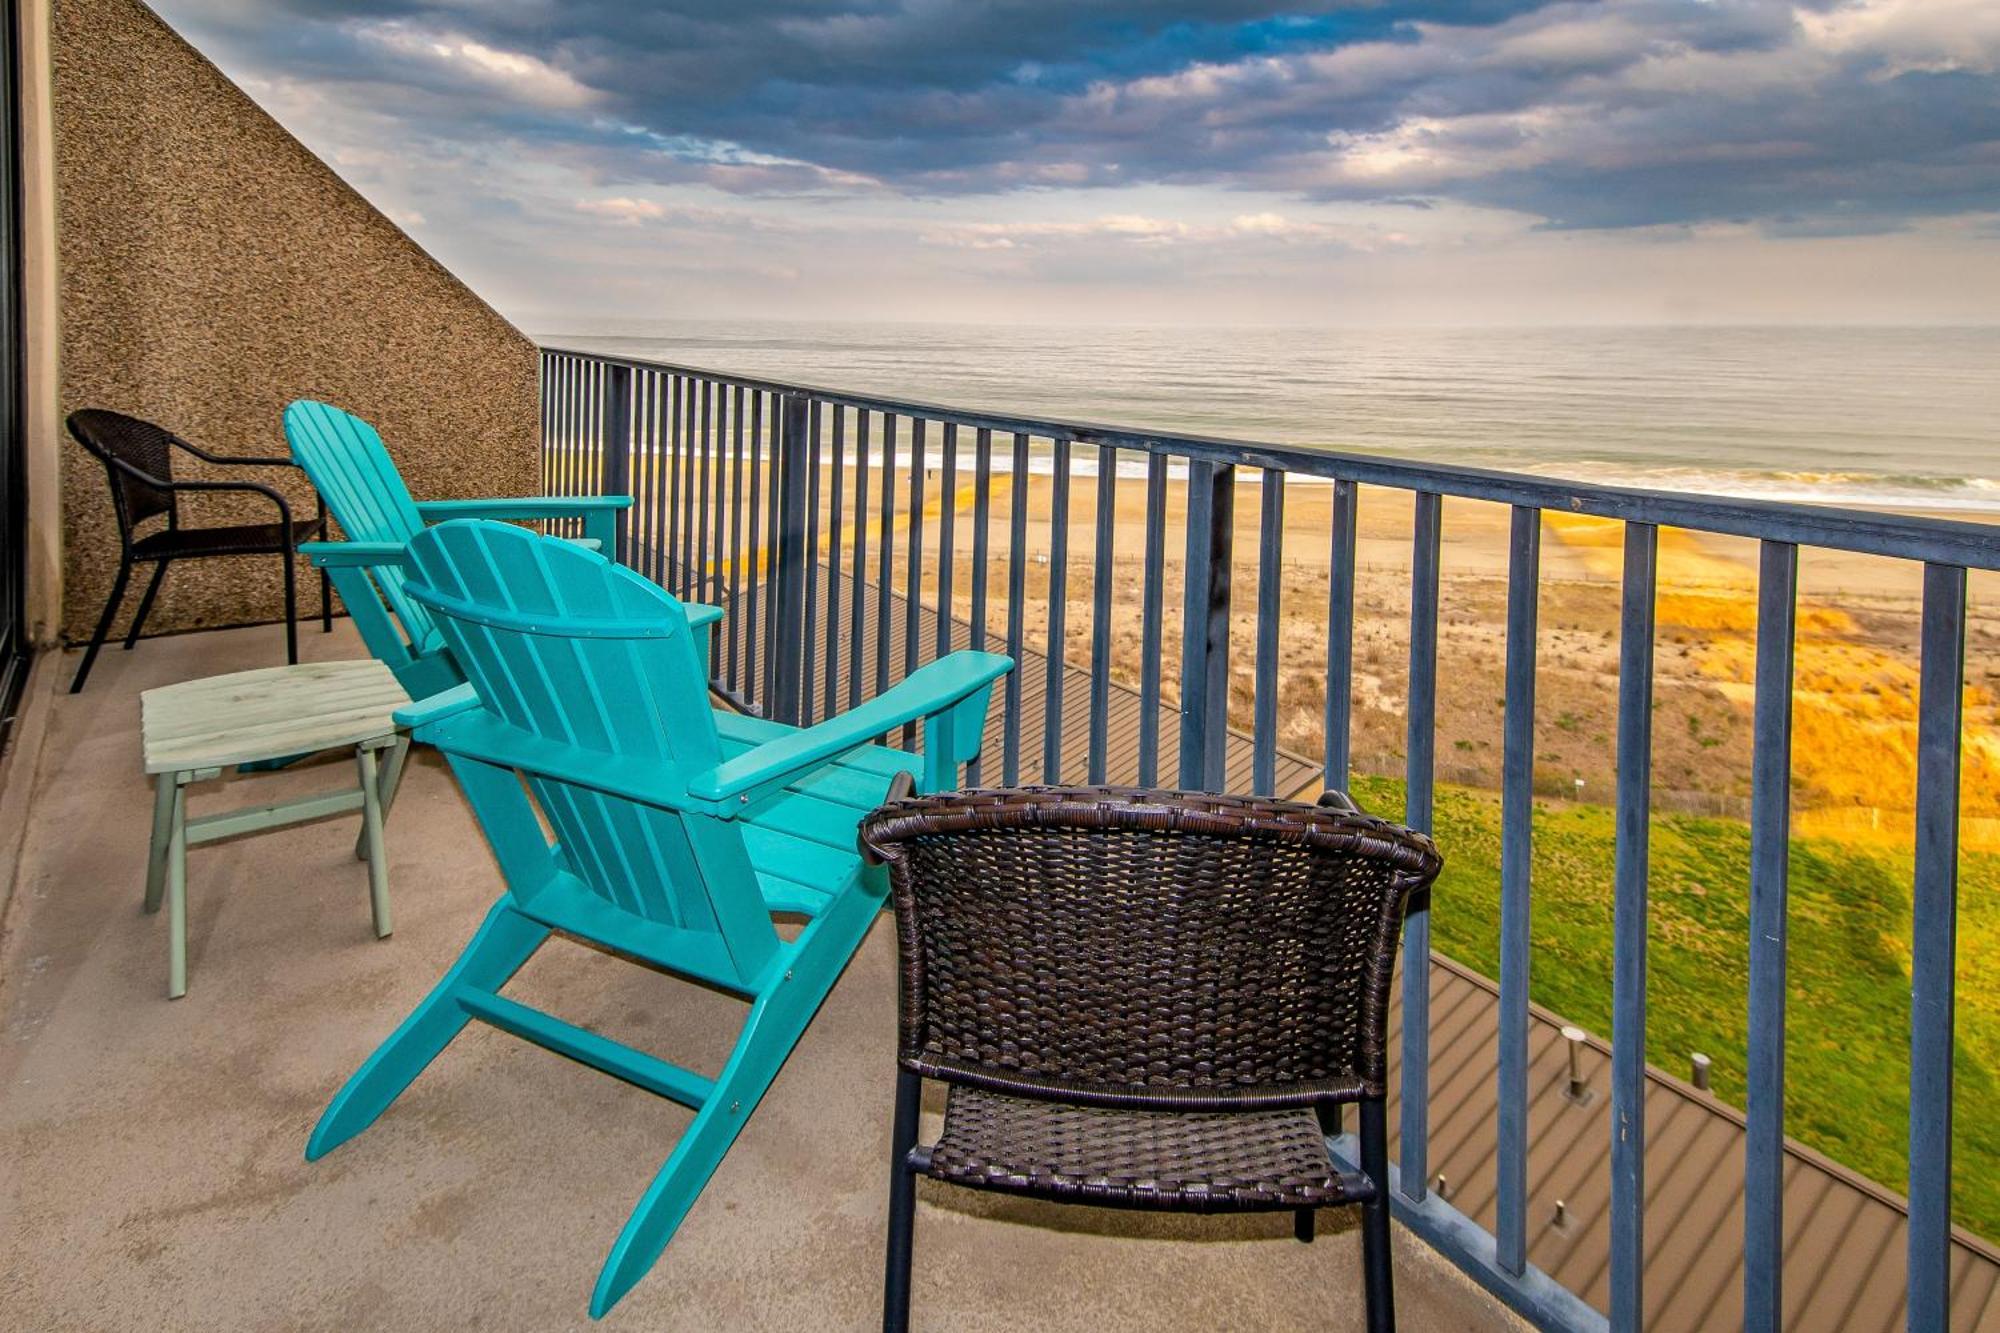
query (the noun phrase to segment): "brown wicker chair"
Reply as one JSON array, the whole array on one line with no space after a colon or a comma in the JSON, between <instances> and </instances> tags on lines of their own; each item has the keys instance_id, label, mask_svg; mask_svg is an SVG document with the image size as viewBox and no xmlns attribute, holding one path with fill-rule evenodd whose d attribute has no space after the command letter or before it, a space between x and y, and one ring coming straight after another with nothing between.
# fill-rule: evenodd
<instances>
[{"instance_id":1,"label":"brown wicker chair","mask_svg":"<svg viewBox=\"0 0 2000 1333\"><path fill-rule=\"evenodd\" d=\"M884 1329L907 1328L915 1176L1063 1202L1194 1212L1294 1211L1299 1239L1312 1239L1312 1209L1360 1203L1369 1327L1392 1329L1385 1107L1388 994L1403 917L1412 895L1426 893L1442 862L1428 838L1361 813L1344 794L1330 792L1316 805L1190 793L1031 788L894 799L862 823L863 851L889 866L901 956L900 1034ZM1325 1139L1348 1102L1360 1106L1361 1172L1342 1173L1330 1162ZM923 1078L949 1084L944 1127L935 1145L916 1144Z\"/></svg>"}]
</instances>

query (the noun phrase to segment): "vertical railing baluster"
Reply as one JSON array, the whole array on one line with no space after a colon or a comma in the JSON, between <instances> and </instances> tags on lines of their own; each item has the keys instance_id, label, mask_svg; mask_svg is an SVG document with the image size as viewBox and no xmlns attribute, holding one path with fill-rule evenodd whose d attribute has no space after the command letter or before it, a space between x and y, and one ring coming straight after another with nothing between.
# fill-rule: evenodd
<instances>
[{"instance_id":1,"label":"vertical railing baluster","mask_svg":"<svg viewBox=\"0 0 2000 1333\"><path fill-rule=\"evenodd\" d=\"M853 585L850 606L848 685L848 708L858 707L863 700L864 638L866 623L866 591L870 450L870 414L866 409L856 411L856 457L854 534L852 563Z\"/></svg>"},{"instance_id":2,"label":"vertical railing baluster","mask_svg":"<svg viewBox=\"0 0 2000 1333\"><path fill-rule=\"evenodd\" d=\"M686 375L673 375L668 405L667 444L664 460L667 476L667 533L666 548L663 558L664 577L658 581L671 591L678 591L678 574L680 519L680 495L683 401L688 392L689 381Z\"/></svg>"},{"instance_id":3,"label":"vertical railing baluster","mask_svg":"<svg viewBox=\"0 0 2000 1333\"><path fill-rule=\"evenodd\" d=\"M845 440L845 408L832 404L831 441L831 464L829 488L826 593L824 680L824 715L831 718L839 708L838 691L842 626L841 622L843 561L841 548L844 534Z\"/></svg>"},{"instance_id":4,"label":"vertical railing baluster","mask_svg":"<svg viewBox=\"0 0 2000 1333\"><path fill-rule=\"evenodd\" d=\"M944 423L943 430L939 498L940 509L938 541L939 547L937 576L936 655L941 659L951 651L955 578L957 434L958 428L955 423Z\"/></svg>"},{"instance_id":5,"label":"vertical railing baluster","mask_svg":"<svg viewBox=\"0 0 2000 1333\"><path fill-rule=\"evenodd\" d=\"M884 454L878 520L878 568L876 613L875 692L878 696L889 688L893 626L892 603L897 426L897 416L884 413L882 444Z\"/></svg>"},{"instance_id":6,"label":"vertical railing baluster","mask_svg":"<svg viewBox=\"0 0 2000 1333\"><path fill-rule=\"evenodd\" d=\"M1323 767L1326 788L1346 792L1351 784L1351 729L1353 686L1353 623L1356 570L1357 484L1345 479L1335 481L1331 516L1328 624Z\"/></svg>"},{"instance_id":7,"label":"vertical railing baluster","mask_svg":"<svg viewBox=\"0 0 2000 1333\"><path fill-rule=\"evenodd\" d=\"M728 454L729 400L731 385L719 381L716 386L716 429L710 440L713 480L713 545L708 563L710 592L701 600L718 605L723 604L727 579L726 567Z\"/></svg>"},{"instance_id":8,"label":"vertical railing baluster","mask_svg":"<svg viewBox=\"0 0 2000 1333\"><path fill-rule=\"evenodd\" d=\"M747 440L749 473L747 502L748 550L751 562L745 606L740 616L732 605L729 616L743 637L742 695L755 697L758 713L769 717L768 700L758 669L758 652L761 635L760 604L769 601L764 592L770 564L764 544L768 539L762 524L764 488L768 485L763 464L763 422L765 393L752 389L749 395L750 421Z\"/></svg>"},{"instance_id":9,"label":"vertical railing baluster","mask_svg":"<svg viewBox=\"0 0 2000 1333\"><path fill-rule=\"evenodd\" d=\"M568 415L569 389L569 357L550 357L548 367L552 396L549 406L547 434L545 438L547 477L546 483L550 494L561 494L561 466Z\"/></svg>"},{"instance_id":10,"label":"vertical railing baluster","mask_svg":"<svg viewBox=\"0 0 2000 1333\"><path fill-rule=\"evenodd\" d=\"M975 433L975 477L974 528L971 558L971 624L969 647L977 652L987 647L988 583L987 563L990 555L991 431L981 427ZM983 775L983 754L974 757L966 767L966 787L975 788L981 784Z\"/></svg>"},{"instance_id":11,"label":"vertical railing baluster","mask_svg":"<svg viewBox=\"0 0 2000 1333\"><path fill-rule=\"evenodd\" d=\"M1797 569L1796 545L1768 540L1761 543L1753 734L1749 914L1744 1276L1744 1326L1747 1333L1778 1333L1784 1313L1781 1295L1784 1090L1792 705Z\"/></svg>"},{"instance_id":12,"label":"vertical railing baluster","mask_svg":"<svg viewBox=\"0 0 2000 1333\"><path fill-rule=\"evenodd\" d=\"M603 445L600 460L600 495L629 495L632 443L632 371L628 365L617 363L606 366L606 391L602 406ZM614 562L630 564L630 510L620 510L616 515L612 548L602 553Z\"/></svg>"},{"instance_id":13,"label":"vertical railing baluster","mask_svg":"<svg viewBox=\"0 0 2000 1333\"><path fill-rule=\"evenodd\" d=\"M1614 1329L1638 1331L1643 1323L1646 974L1653 690L1657 530L1653 524L1628 522L1625 528L1616 774L1611 1143L1611 1318Z\"/></svg>"},{"instance_id":14,"label":"vertical railing baluster","mask_svg":"<svg viewBox=\"0 0 2000 1333\"><path fill-rule=\"evenodd\" d=\"M1406 825L1425 834L1432 832L1440 547L1442 498L1434 492L1418 492L1415 497L1406 730ZM1429 898L1411 903L1404 922L1402 967L1402 1033L1399 1162L1399 1189L1409 1199L1420 1202L1428 1196L1430 934Z\"/></svg>"},{"instance_id":15,"label":"vertical railing baluster","mask_svg":"<svg viewBox=\"0 0 2000 1333\"><path fill-rule=\"evenodd\" d=\"M682 537L683 547L677 591L683 598L694 598L699 584L699 556L696 526L698 508L696 475L699 455L702 412L710 390L710 381L701 378L698 394L691 383L685 406L682 498L684 509L682 520Z\"/></svg>"},{"instance_id":16,"label":"vertical railing baluster","mask_svg":"<svg viewBox=\"0 0 2000 1333\"><path fill-rule=\"evenodd\" d=\"M731 419L731 472L729 514L729 562L726 613L727 618L739 618L742 607L742 565L744 557L743 533L745 413L745 387L739 384L733 387ZM740 637L726 626L725 635L727 646L727 679L731 691L743 690L743 682L739 672L740 660Z\"/></svg>"},{"instance_id":17,"label":"vertical railing baluster","mask_svg":"<svg viewBox=\"0 0 2000 1333\"><path fill-rule=\"evenodd\" d=\"M655 377L652 399L648 411L650 498L649 540L650 544L649 577L663 588L666 570L664 526L667 512L665 460L667 456L667 433L666 418L671 376L663 373Z\"/></svg>"},{"instance_id":18,"label":"vertical railing baluster","mask_svg":"<svg viewBox=\"0 0 2000 1333\"><path fill-rule=\"evenodd\" d=\"M1526 1270L1526 1183L1534 744L1541 517L1539 509L1514 505L1511 515L1504 694L1499 997L1497 1041L1496 1263L1504 1272L1519 1278Z\"/></svg>"},{"instance_id":19,"label":"vertical railing baluster","mask_svg":"<svg viewBox=\"0 0 2000 1333\"><path fill-rule=\"evenodd\" d=\"M1229 624L1232 574L1235 467L1203 460L1189 466L1182 655L1179 787L1190 790L1221 791L1226 779Z\"/></svg>"},{"instance_id":20,"label":"vertical railing baluster","mask_svg":"<svg viewBox=\"0 0 2000 1333\"><path fill-rule=\"evenodd\" d=\"M772 594L775 631L768 650L773 664L770 717L796 726L801 723L806 702L802 689L802 670L810 665L805 651L807 595L811 556L808 541L808 507L811 482L809 450L809 402L803 396L784 394L778 415L783 421L772 491L782 495L774 526L777 547Z\"/></svg>"},{"instance_id":21,"label":"vertical railing baluster","mask_svg":"<svg viewBox=\"0 0 2000 1333\"><path fill-rule=\"evenodd\" d=\"M1911 1031L1908 1196L1909 1200L1907 1317L1909 1330L1945 1329L1949 1323L1953 1122L1954 1112L1955 970L1967 573L1964 567L1926 562L1923 577L1911 959Z\"/></svg>"},{"instance_id":22,"label":"vertical railing baluster","mask_svg":"<svg viewBox=\"0 0 2000 1333\"><path fill-rule=\"evenodd\" d=\"M596 369L594 362L580 365L578 379L578 395L573 416L574 447L572 451L569 483L572 494L585 494L583 479L587 475L591 452L592 430L591 423L594 418L594 388ZM573 526L565 535L575 535Z\"/></svg>"},{"instance_id":23,"label":"vertical railing baluster","mask_svg":"<svg viewBox=\"0 0 2000 1333\"><path fill-rule=\"evenodd\" d=\"M780 657L777 647L777 556L783 498L781 463L786 410L783 396L775 391L767 392L767 414L766 425L769 466L766 500L766 523L768 548L765 645L767 688L765 698L771 699L775 666Z\"/></svg>"},{"instance_id":24,"label":"vertical railing baluster","mask_svg":"<svg viewBox=\"0 0 2000 1333\"><path fill-rule=\"evenodd\" d=\"M927 476L927 419L911 418L911 453L906 532L904 675L914 672L920 660L922 568L924 553L923 534Z\"/></svg>"},{"instance_id":25,"label":"vertical railing baluster","mask_svg":"<svg viewBox=\"0 0 2000 1333\"><path fill-rule=\"evenodd\" d=\"M569 404L571 398L569 358L555 358L553 362L556 395L551 414L551 433L547 442L547 483L550 494L565 495L563 462L567 449L567 436Z\"/></svg>"},{"instance_id":26,"label":"vertical railing baluster","mask_svg":"<svg viewBox=\"0 0 2000 1333\"><path fill-rule=\"evenodd\" d=\"M821 404L817 399L810 399L807 410L807 471L803 633L801 653L800 722L807 726L814 720L816 705L817 642L819 634L821 518L820 514L822 449L820 440Z\"/></svg>"},{"instance_id":27,"label":"vertical railing baluster","mask_svg":"<svg viewBox=\"0 0 2000 1333\"><path fill-rule=\"evenodd\" d=\"M575 494L574 479L575 460L580 449L579 408L581 397L582 363L573 358L565 370L565 390L561 428L561 452L559 458L560 494L571 495Z\"/></svg>"},{"instance_id":28,"label":"vertical railing baluster","mask_svg":"<svg viewBox=\"0 0 2000 1333\"><path fill-rule=\"evenodd\" d=\"M584 416L588 401L590 365L579 361L574 372L574 391L571 402L568 446L565 473L566 492L573 495L581 493L580 481L587 444Z\"/></svg>"},{"instance_id":29,"label":"vertical railing baluster","mask_svg":"<svg viewBox=\"0 0 2000 1333\"><path fill-rule=\"evenodd\" d=\"M1148 453L1147 461L1142 588L1139 725L1137 768L1137 784L1143 788L1158 785L1161 699L1161 656L1162 652L1166 490L1168 459L1164 454Z\"/></svg>"},{"instance_id":30,"label":"vertical railing baluster","mask_svg":"<svg viewBox=\"0 0 2000 1333\"><path fill-rule=\"evenodd\" d=\"M549 478L550 448L550 426L552 418L553 400L551 375L553 356L543 350L538 357L538 463L542 478L542 491L546 494L554 494Z\"/></svg>"},{"instance_id":31,"label":"vertical railing baluster","mask_svg":"<svg viewBox=\"0 0 2000 1333\"><path fill-rule=\"evenodd\" d=\"M650 565L651 540L649 499L651 479L651 406L657 372L647 369L635 374L633 441L631 476L633 503L630 512L632 545L629 563L634 570L643 574Z\"/></svg>"},{"instance_id":32,"label":"vertical railing baluster","mask_svg":"<svg viewBox=\"0 0 2000 1333\"><path fill-rule=\"evenodd\" d=\"M905 678L916 670L921 659L920 652L922 603L923 526L927 454L927 419L914 416L911 420L911 452L906 539L905 599L903 672ZM903 749L916 748L917 729L914 724L906 724L901 732Z\"/></svg>"},{"instance_id":33,"label":"vertical railing baluster","mask_svg":"<svg viewBox=\"0 0 2000 1333\"><path fill-rule=\"evenodd\" d=\"M1042 781L1055 784L1062 781L1061 764L1066 676L1066 629L1071 443L1065 436L1052 439L1052 488L1046 614L1047 629Z\"/></svg>"},{"instance_id":34,"label":"vertical railing baluster","mask_svg":"<svg viewBox=\"0 0 2000 1333\"><path fill-rule=\"evenodd\" d=\"M1106 781L1110 711L1111 626L1113 589L1116 581L1115 544L1117 449L1100 445L1097 462L1095 547L1090 556L1093 573L1093 605L1088 734L1088 782L1099 785Z\"/></svg>"},{"instance_id":35,"label":"vertical railing baluster","mask_svg":"<svg viewBox=\"0 0 2000 1333\"><path fill-rule=\"evenodd\" d=\"M692 598L697 601L708 601L707 576L712 554L710 542L710 460L714 453L713 416L713 383L704 379L700 398L699 453L693 455L697 474L696 485L696 526L695 549L692 565Z\"/></svg>"},{"instance_id":36,"label":"vertical railing baluster","mask_svg":"<svg viewBox=\"0 0 2000 1333\"><path fill-rule=\"evenodd\" d=\"M1281 621L1282 552L1284 529L1285 473L1272 468L1262 471L1258 572L1257 629L1254 665L1252 794L1269 797L1275 795L1278 716L1278 661Z\"/></svg>"},{"instance_id":37,"label":"vertical railing baluster","mask_svg":"<svg viewBox=\"0 0 2000 1333\"><path fill-rule=\"evenodd\" d=\"M1022 659L1025 619L1025 586L1028 496L1031 479L1029 473L1029 435L1018 432L1013 435L1009 540L1007 652L1018 665L1003 678L1006 714L1003 730L1003 784L1011 788L1019 783L1020 766L1022 689Z\"/></svg>"}]
</instances>

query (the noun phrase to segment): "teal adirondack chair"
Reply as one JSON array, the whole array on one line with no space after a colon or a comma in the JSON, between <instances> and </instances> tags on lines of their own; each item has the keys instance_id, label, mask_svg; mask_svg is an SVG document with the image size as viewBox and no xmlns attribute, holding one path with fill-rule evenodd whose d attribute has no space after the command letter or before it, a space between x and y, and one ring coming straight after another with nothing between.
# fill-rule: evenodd
<instances>
[{"instance_id":1,"label":"teal adirondack chair","mask_svg":"<svg viewBox=\"0 0 2000 1333\"><path fill-rule=\"evenodd\" d=\"M521 497L434 501L414 501L378 433L366 420L323 402L299 399L285 408L284 427L294 460L305 470L348 540L306 543L300 549L331 577L371 654L388 665L414 700L457 685L464 680L427 611L406 596L403 557L406 544L429 523L458 518L519 519L581 519L586 533L582 543L614 553L617 513L633 503L630 496ZM689 608L690 622L702 626L721 617L719 608Z\"/></svg>"},{"instance_id":2,"label":"teal adirondack chair","mask_svg":"<svg viewBox=\"0 0 2000 1333\"><path fill-rule=\"evenodd\" d=\"M335 1096L309 1140L307 1158L315 1160L369 1126L473 1017L694 1109L695 1117L631 1214L600 1272L589 1310L600 1317L653 1265L877 916L887 883L857 852L857 823L909 774L923 791L955 787L959 766L977 755L992 684L1013 665L1005 656L961 651L923 668L862 707L804 730L714 710L683 605L663 589L596 553L504 523L453 520L415 536L401 593L428 613L469 682L397 714L446 755L498 859L507 887L464 952L432 992ZM497 993L554 929L754 1001L727 1063L713 1080L528 1007ZM921 756L869 744L872 739L921 718L925 729ZM773 913L802 914L809 922L788 942L774 930ZM536 807L556 834L547 841Z\"/></svg>"}]
</instances>

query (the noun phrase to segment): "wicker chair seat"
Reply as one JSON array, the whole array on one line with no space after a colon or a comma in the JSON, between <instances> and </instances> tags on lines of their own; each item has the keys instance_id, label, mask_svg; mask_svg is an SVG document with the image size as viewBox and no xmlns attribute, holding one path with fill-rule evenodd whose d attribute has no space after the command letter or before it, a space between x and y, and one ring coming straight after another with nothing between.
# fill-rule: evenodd
<instances>
[{"instance_id":1,"label":"wicker chair seat","mask_svg":"<svg viewBox=\"0 0 2000 1333\"><path fill-rule=\"evenodd\" d=\"M136 540L131 546L134 560L279 553L285 550L283 525L275 523L201 527L163 528ZM291 533L294 544L319 538L323 525L319 520L303 520L292 523Z\"/></svg>"},{"instance_id":2,"label":"wicker chair seat","mask_svg":"<svg viewBox=\"0 0 2000 1333\"><path fill-rule=\"evenodd\" d=\"M941 1138L915 1159L918 1169L937 1179L964 1186L1102 1206L1201 1212L1255 1212L1342 1205L1367 1200L1374 1193L1365 1176L1334 1172L1312 1108L1218 1114L1118 1109L1015 1097L967 1085L951 1085Z\"/></svg>"}]
</instances>

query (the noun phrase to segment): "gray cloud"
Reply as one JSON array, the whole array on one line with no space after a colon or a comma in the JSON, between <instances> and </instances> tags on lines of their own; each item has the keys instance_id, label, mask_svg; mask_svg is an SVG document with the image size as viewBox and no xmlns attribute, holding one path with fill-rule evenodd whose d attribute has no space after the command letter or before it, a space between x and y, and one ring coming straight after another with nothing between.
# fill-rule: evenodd
<instances>
[{"instance_id":1,"label":"gray cloud","mask_svg":"<svg viewBox=\"0 0 2000 1333\"><path fill-rule=\"evenodd\" d=\"M1983 0L1624 0L1349 5L1281 16L1250 0L1078 5L1069 0L879 0L618 4L603 0L353 0L247 5L238 0L165 0L165 13L242 68L364 105L407 138L477 155L496 141L613 187L699 183L746 195L873 191L912 197L1154 184L1287 191L1307 199L1448 198L1534 214L1564 228L1751 219L1782 229L1895 227L1911 218L2000 207L2000 7Z\"/></svg>"}]
</instances>

